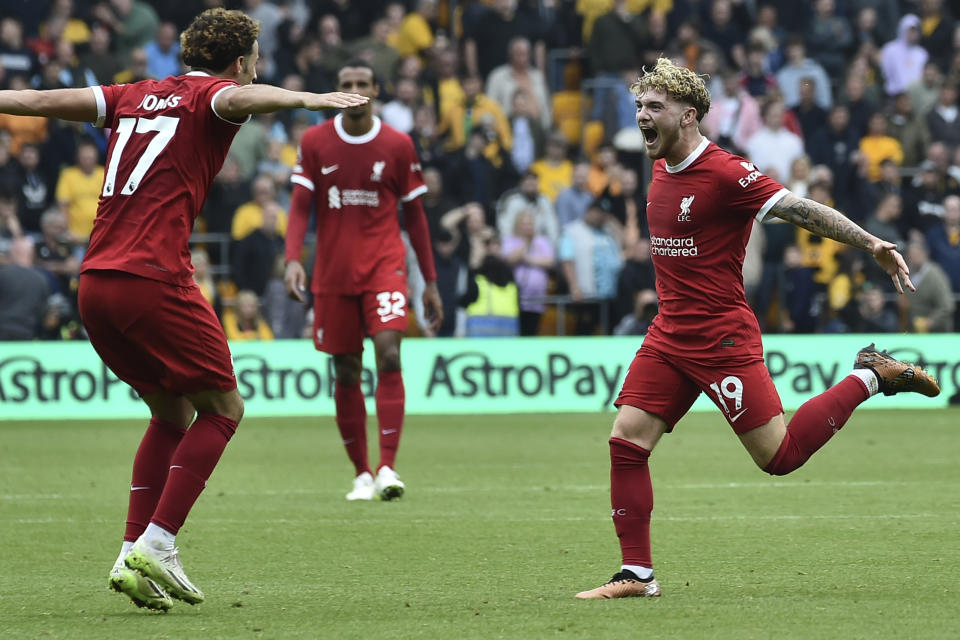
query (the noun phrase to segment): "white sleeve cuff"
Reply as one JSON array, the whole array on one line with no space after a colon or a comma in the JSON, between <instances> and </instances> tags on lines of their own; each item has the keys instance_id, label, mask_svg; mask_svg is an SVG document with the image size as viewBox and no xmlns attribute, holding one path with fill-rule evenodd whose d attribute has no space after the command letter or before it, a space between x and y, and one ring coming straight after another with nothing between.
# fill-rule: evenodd
<instances>
[{"instance_id":1,"label":"white sleeve cuff","mask_svg":"<svg viewBox=\"0 0 960 640\"><path fill-rule=\"evenodd\" d=\"M297 174L293 174L290 179L292 183L298 184L310 190L311 191L315 191L315 186L313 182L309 179L301 175Z\"/></svg>"},{"instance_id":2,"label":"white sleeve cuff","mask_svg":"<svg viewBox=\"0 0 960 640\"><path fill-rule=\"evenodd\" d=\"M101 128L105 126L106 108L106 103L105 96L101 87L96 85L90 87L93 91L96 102L97 110L97 117L94 123L96 127Z\"/></svg>"},{"instance_id":3,"label":"white sleeve cuff","mask_svg":"<svg viewBox=\"0 0 960 640\"><path fill-rule=\"evenodd\" d=\"M757 222L763 222L770 209L785 196L791 193L789 189L786 188L782 188L765 202L756 215Z\"/></svg>"}]
</instances>

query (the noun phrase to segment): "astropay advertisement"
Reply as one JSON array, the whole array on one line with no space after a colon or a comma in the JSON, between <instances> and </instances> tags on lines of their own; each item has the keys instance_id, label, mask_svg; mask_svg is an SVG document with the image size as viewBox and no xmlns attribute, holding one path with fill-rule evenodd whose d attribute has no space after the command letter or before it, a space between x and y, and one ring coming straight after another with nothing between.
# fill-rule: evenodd
<instances>
[{"instance_id":1,"label":"astropay advertisement","mask_svg":"<svg viewBox=\"0 0 960 640\"><path fill-rule=\"evenodd\" d=\"M641 337L585 337L581 338L407 339L401 347L408 414L470 414L610 411ZM133 391L103 365L89 344L82 342L0 342L0 420L142 418L148 413ZM849 374L858 349L873 341L899 359L918 363L939 379L944 392L934 400L913 393L871 400L864 408L940 408L960 403L960 336L952 334L914 335L893 334L876 337L849 335L774 336L764 339L766 364L788 412ZM309 341L238 342L231 345L239 391L246 401L245 417L334 415L334 377L331 357L315 351ZM372 412L376 378L372 345L367 342L361 386ZM718 410L703 393L692 409Z\"/></svg>"}]
</instances>

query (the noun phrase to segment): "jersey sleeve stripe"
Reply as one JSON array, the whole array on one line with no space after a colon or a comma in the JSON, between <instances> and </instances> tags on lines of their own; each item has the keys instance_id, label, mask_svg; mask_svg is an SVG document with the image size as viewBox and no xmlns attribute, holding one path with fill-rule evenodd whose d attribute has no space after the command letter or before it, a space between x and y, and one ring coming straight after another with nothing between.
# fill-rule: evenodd
<instances>
[{"instance_id":1,"label":"jersey sleeve stripe","mask_svg":"<svg viewBox=\"0 0 960 640\"><path fill-rule=\"evenodd\" d=\"M102 87L94 85L90 87L93 91L97 108L97 117L94 125L99 128L104 128L106 116L106 100Z\"/></svg>"},{"instance_id":2,"label":"jersey sleeve stripe","mask_svg":"<svg viewBox=\"0 0 960 640\"><path fill-rule=\"evenodd\" d=\"M419 196L428 191L428 187L424 184L419 186L413 190L409 193L401 197L400 200L403 202L409 202Z\"/></svg>"},{"instance_id":3,"label":"jersey sleeve stripe","mask_svg":"<svg viewBox=\"0 0 960 640\"><path fill-rule=\"evenodd\" d=\"M246 123L252 118L252 114L250 114L241 122L233 121L223 117L217 112L215 105L216 100L219 95L225 91L236 87L236 85L229 85L220 89L212 96L210 104L213 112L217 117L224 121L239 127Z\"/></svg>"},{"instance_id":4,"label":"jersey sleeve stripe","mask_svg":"<svg viewBox=\"0 0 960 640\"><path fill-rule=\"evenodd\" d=\"M760 209L756 216L757 222L762 222L771 208L784 197L791 192L788 188L783 188L767 200Z\"/></svg>"},{"instance_id":5,"label":"jersey sleeve stripe","mask_svg":"<svg viewBox=\"0 0 960 640\"><path fill-rule=\"evenodd\" d=\"M290 179L292 183L298 184L310 190L311 191L315 191L315 186L313 182L309 179L301 175L293 174Z\"/></svg>"}]
</instances>

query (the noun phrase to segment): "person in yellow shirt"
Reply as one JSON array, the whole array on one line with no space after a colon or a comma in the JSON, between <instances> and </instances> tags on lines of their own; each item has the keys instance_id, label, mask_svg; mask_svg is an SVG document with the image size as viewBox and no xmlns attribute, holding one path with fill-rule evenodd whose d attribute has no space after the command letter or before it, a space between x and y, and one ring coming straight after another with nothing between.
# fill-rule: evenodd
<instances>
[{"instance_id":1,"label":"person in yellow shirt","mask_svg":"<svg viewBox=\"0 0 960 640\"><path fill-rule=\"evenodd\" d=\"M266 206L271 205L279 206L276 202L276 195L274 182L272 178L266 175L260 175L254 181L252 186L253 200L238 207L234 215L231 228L231 235L234 240L241 240L255 230L263 226L263 211ZM285 235L287 223L287 213L280 208L277 215L276 232L281 235Z\"/></svg>"},{"instance_id":2,"label":"person in yellow shirt","mask_svg":"<svg viewBox=\"0 0 960 640\"><path fill-rule=\"evenodd\" d=\"M561 132L552 132L546 142L545 156L532 164L529 170L538 175L540 192L549 198L551 202L555 202L559 193L572 185L573 175L573 164L567 157L567 146L566 139Z\"/></svg>"},{"instance_id":3,"label":"person in yellow shirt","mask_svg":"<svg viewBox=\"0 0 960 640\"><path fill-rule=\"evenodd\" d=\"M274 335L267 321L260 312L259 301L255 293L249 290L241 290L236 295L233 308L224 311L223 318L224 331L228 340L238 341L257 340L274 340Z\"/></svg>"},{"instance_id":4,"label":"person in yellow shirt","mask_svg":"<svg viewBox=\"0 0 960 640\"><path fill-rule=\"evenodd\" d=\"M888 135L887 130L887 118L883 113L877 112L872 115L868 121L867 135L860 140L859 148L867 163L867 177L870 182L878 182L880 178L880 166L882 161L888 159L892 160L899 166L903 165L904 154L900 142L895 138Z\"/></svg>"},{"instance_id":5,"label":"person in yellow shirt","mask_svg":"<svg viewBox=\"0 0 960 640\"><path fill-rule=\"evenodd\" d=\"M434 37L430 22L435 19L437 10L437 0L420 0L415 11L408 13L403 19L398 29L389 35L387 43L395 49L401 57L416 55L423 58L424 54L433 45Z\"/></svg>"},{"instance_id":6,"label":"person in yellow shirt","mask_svg":"<svg viewBox=\"0 0 960 640\"><path fill-rule=\"evenodd\" d=\"M99 164L99 153L95 143L86 140L79 143L76 152L76 164L65 168L61 171L56 190L56 200L68 219L69 232L76 241L86 241L91 233L96 215L104 176L104 167Z\"/></svg>"},{"instance_id":7,"label":"person in yellow shirt","mask_svg":"<svg viewBox=\"0 0 960 640\"><path fill-rule=\"evenodd\" d=\"M447 136L446 151L452 151L462 148L473 129L481 126L485 127L495 135L495 141L503 151L509 151L512 147L512 134L508 120L499 104L481 92L482 81L479 76L471 75L464 78L461 83L464 93L463 101L452 105L441 115L439 134ZM484 152L489 157L490 149Z\"/></svg>"}]
</instances>

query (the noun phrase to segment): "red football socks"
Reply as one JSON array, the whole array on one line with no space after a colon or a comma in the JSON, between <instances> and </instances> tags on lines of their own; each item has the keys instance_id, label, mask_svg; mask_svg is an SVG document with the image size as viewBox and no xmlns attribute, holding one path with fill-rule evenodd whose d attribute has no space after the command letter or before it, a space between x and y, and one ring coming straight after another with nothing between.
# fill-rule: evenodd
<instances>
[{"instance_id":1,"label":"red football socks","mask_svg":"<svg viewBox=\"0 0 960 640\"><path fill-rule=\"evenodd\" d=\"M152 418L139 446L134 460L124 541L133 542L143 533L155 511L166 482L171 459L186 432L186 428L154 417Z\"/></svg>"},{"instance_id":2,"label":"red football socks","mask_svg":"<svg viewBox=\"0 0 960 640\"><path fill-rule=\"evenodd\" d=\"M359 383L352 385L345 385L337 381L334 395L336 410L336 421L347 455L355 467L356 475L371 471L368 460L366 426L366 411L363 394Z\"/></svg>"},{"instance_id":3,"label":"red football socks","mask_svg":"<svg viewBox=\"0 0 960 640\"><path fill-rule=\"evenodd\" d=\"M854 376L848 376L834 386L804 403L796 412L787 426L787 432L781 445L774 457L764 470L772 475L785 475L800 467L844 425L856 407L870 397L864 382Z\"/></svg>"},{"instance_id":4,"label":"red football socks","mask_svg":"<svg viewBox=\"0 0 960 640\"><path fill-rule=\"evenodd\" d=\"M378 384L376 392L376 407L379 429L380 459L378 468L385 466L394 468L397 451L403 426L405 405L405 390L401 371L388 371L378 373Z\"/></svg>"},{"instance_id":5,"label":"red football socks","mask_svg":"<svg viewBox=\"0 0 960 640\"><path fill-rule=\"evenodd\" d=\"M653 568L652 562L650 536L650 521L654 498L648 463L650 452L642 447L625 440L611 437L609 441L611 461L611 496L612 516L622 553L623 564Z\"/></svg>"},{"instance_id":6,"label":"red football socks","mask_svg":"<svg viewBox=\"0 0 960 640\"><path fill-rule=\"evenodd\" d=\"M237 427L237 421L216 414L200 413L176 449L171 459L165 487L151 521L171 533L176 534L184 522L190 510L203 490L221 455Z\"/></svg>"}]
</instances>

